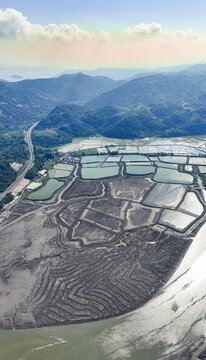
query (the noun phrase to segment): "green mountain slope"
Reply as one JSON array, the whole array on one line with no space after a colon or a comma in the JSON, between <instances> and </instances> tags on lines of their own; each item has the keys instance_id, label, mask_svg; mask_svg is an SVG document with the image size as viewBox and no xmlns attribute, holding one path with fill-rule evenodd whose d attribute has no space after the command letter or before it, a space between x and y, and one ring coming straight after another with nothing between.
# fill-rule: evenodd
<instances>
[{"instance_id":1,"label":"green mountain slope","mask_svg":"<svg viewBox=\"0 0 206 360\"><path fill-rule=\"evenodd\" d=\"M34 140L36 144L47 147L61 145L71 141L73 137L86 136L101 134L108 137L117 138L141 138L149 136L158 136L167 137L172 136L197 135L206 133L206 106L201 107L197 105L192 107L187 107L186 103L183 104L180 102L171 101L166 104L163 102L152 104L148 106L143 105L139 106L121 107L106 106L101 108L92 110L85 106L73 105L58 106L44 119L39 123L34 132L35 135Z\"/></svg>"},{"instance_id":2,"label":"green mountain slope","mask_svg":"<svg viewBox=\"0 0 206 360\"><path fill-rule=\"evenodd\" d=\"M25 90L18 90L10 83L0 81L0 133L6 133L10 131L15 131L28 128L31 123L35 121L35 119L39 119L43 117L53 108L55 104L51 101L48 100L46 101L35 95Z\"/></svg>"},{"instance_id":3,"label":"green mountain slope","mask_svg":"<svg viewBox=\"0 0 206 360\"><path fill-rule=\"evenodd\" d=\"M69 142L71 142L73 137L77 137L95 135L96 132L94 128L88 124L81 120L87 109L79 105L62 105L64 106L59 106L52 110L48 117L41 121L36 128L34 132L33 139L34 143L41 146L47 147L51 147L63 144Z\"/></svg>"},{"instance_id":4,"label":"green mountain slope","mask_svg":"<svg viewBox=\"0 0 206 360\"><path fill-rule=\"evenodd\" d=\"M94 97L117 86L120 83L109 78L99 76L93 77L78 73L79 74L68 75L64 75L57 78L30 80L25 80L14 83L0 81L0 133L4 133L10 131L28 128L31 123L44 117L58 104L71 103L82 103L92 99Z\"/></svg>"},{"instance_id":5,"label":"green mountain slope","mask_svg":"<svg viewBox=\"0 0 206 360\"><path fill-rule=\"evenodd\" d=\"M91 101L90 105L97 107L102 107L107 105L116 106L128 106L142 104L146 105L170 101L198 101L201 96L206 93L206 76L182 75L183 74L167 75L158 74L154 75L148 76L132 80L106 93L100 95Z\"/></svg>"}]
</instances>

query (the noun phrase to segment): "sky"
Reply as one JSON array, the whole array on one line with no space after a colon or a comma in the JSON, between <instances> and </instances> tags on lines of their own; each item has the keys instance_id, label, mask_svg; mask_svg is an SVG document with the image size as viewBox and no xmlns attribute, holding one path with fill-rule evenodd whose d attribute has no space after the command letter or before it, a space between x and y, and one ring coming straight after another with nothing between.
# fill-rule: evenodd
<instances>
[{"instance_id":1,"label":"sky","mask_svg":"<svg viewBox=\"0 0 206 360\"><path fill-rule=\"evenodd\" d=\"M206 24L205 20L206 0L126 0L54 0L50 1L46 0L1 0L0 5L0 66L57 66L63 68L129 67L151 68L201 62L206 62Z\"/></svg>"}]
</instances>

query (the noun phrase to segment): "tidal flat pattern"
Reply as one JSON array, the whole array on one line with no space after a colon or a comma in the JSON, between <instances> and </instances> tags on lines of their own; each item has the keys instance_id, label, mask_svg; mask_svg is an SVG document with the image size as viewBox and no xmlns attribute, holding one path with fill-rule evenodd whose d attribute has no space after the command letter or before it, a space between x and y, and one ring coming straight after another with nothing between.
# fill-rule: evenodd
<instances>
[{"instance_id":1,"label":"tidal flat pattern","mask_svg":"<svg viewBox=\"0 0 206 360\"><path fill-rule=\"evenodd\" d=\"M77 323L102 319L126 313L137 308L146 302L158 291L169 278L191 243L189 230L181 234L165 225L159 225L162 208L158 205L153 206L144 201L150 192L157 187L152 179L152 175L143 177L125 176L111 179L87 181L81 180L77 172L63 186L56 192L52 199L34 203L28 200L22 200L12 208L10 215L2 224L0 235L1 260L0 279L1 284L0 313L0 327L4 329L36 327ZM182 189L181 195L183 202L186 192L184 186L175 184ZM198 225L201 220L197 218Z\"/></svg>"}]
</instances>

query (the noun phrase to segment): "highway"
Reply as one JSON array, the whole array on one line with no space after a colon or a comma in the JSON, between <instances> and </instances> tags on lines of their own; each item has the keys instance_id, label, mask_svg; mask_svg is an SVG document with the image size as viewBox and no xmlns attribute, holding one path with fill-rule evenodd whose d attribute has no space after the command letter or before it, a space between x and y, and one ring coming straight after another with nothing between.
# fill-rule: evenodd
<instances>
[{"instance_id":1,"label":"highway","mask_svg":"<svg viewBox=\"0 0 206 360\"><path fill-rule=\"evenodd\" d=\"M34 163L34 155L33 146L31 138L31 135L32 131L34 128L38 123L39 122L36 122L29 128L26 134L26 142L28 146L29 152L29 159L24 166L17 178L4 192L0 193L0 200L1 200L16 187L25 176L25 175L29 169L31 169Z\"/></svg>"}]
</instances>

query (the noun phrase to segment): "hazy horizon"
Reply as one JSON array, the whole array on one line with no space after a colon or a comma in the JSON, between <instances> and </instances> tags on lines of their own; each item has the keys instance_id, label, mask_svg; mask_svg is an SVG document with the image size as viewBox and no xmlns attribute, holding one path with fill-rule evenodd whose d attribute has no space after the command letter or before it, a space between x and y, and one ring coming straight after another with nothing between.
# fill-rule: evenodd
<instances>
[{"instance_id":1,"label":"hazy horizon","mask_svg":"<svg viewBox=\"0 0 206 360\"><path fill-rule=\"evenodd\" d=\"M75 74L80 72L90 76L104 76L112 78L115 80L119 80L128 79L136 75L158 73L165 72L179 72L188 69L193 66L199 65L203 65L206 63L196 63L192 64L182 64L178 66L168 67L147 68L133 67L98 67L93 69L85 68L73 68L49 67L47 66L43 67L16 66L9 67L7 66L0 66L0 79L8 81L20 81L26 79L49 78L54 77L58 77L65 74Z\"/></svg>"}]
</instances>

